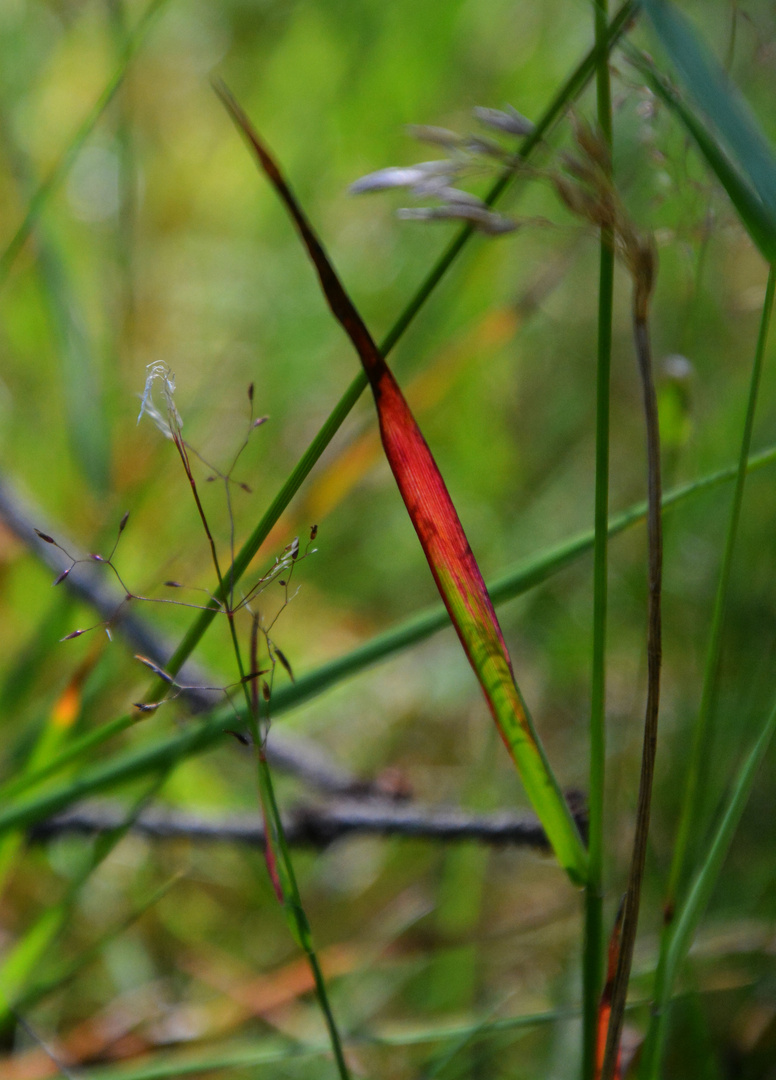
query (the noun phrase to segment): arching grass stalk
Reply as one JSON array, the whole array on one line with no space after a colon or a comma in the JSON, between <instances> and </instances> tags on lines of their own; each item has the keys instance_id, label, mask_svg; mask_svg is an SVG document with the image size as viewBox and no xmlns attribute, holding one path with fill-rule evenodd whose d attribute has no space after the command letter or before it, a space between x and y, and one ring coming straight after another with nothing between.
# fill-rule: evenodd
<instances>
[{"instance_id":1,"label":"arching grass stalk","mask_svg":"<svg viewBox=\"0 0 776 1080\"><path fill-rule=\"evenodd\" d=\"M589 812L588 844L589 866L584 902L583 987L583 1039L582 1080L592 1080L595 1075L599 1001L603 985L603 837L605 766L606 641L608 574L608 522L610 387L614 269L614 239L610 224L601 226L599 265L598 332L596 372L596 410L593 615L588 808ZM601 138L609 153L609 175L611 179L612 115L609 59L604 47L607 31L608 0L596 0L594 14L595 40L598 51L596 66L597 117Z\"/></svg>"}]
</instances>

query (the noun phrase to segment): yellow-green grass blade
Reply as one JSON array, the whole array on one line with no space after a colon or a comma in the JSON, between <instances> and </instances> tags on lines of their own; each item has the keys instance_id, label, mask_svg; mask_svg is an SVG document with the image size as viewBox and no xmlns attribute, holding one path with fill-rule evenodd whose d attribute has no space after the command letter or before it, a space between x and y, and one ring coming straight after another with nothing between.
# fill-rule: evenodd
<instances>
[{"instance_id":1,"label":"yellow-green grass blade","mask_svg":"<svg viewBox=\"0 0 776 1080\"><path fill-rule=\"evenodd\" d=\"M15 260L24 246L50 199L66 177L78 154L122 84L128 66L143 41L154 20L168 0L152 0L139 20L134 31L127 41L121 60L100 95L45 179L38 187L29 202L24 217L0 257L0 287L4 284Z\"/></svg>"},{"instance_id":2,"label":"yellow-green grass blade","mask_svg":"<svg viewBox=\"0 0 776 1080\"><path fill-rule=\"evenodd\" d=\"M677 974L688 953L696 931L710 900L751 792L759 769L776 729L776 706L775 704L753 747L741 766L733 784L730 798L707 852L701 863L686 897L679 907L664 958L657 972L653 1012L640 1067L640 1076L645 1080L657 1080L665 1037L666 1013L670 1003Z\"/></svg>"}]
</instances>

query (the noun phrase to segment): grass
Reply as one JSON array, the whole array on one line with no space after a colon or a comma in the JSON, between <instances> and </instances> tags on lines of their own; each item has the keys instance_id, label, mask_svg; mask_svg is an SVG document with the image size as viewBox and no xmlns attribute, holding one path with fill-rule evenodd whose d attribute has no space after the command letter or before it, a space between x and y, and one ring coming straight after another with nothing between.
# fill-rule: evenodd
<instances>
[{"instance_id":1,"label":"grass","mask_svg":"<svg viewBox=\"0 0 776 1080\"><path fill-rule=\"evenodd\" d=\"M7 204L19 206L0 265L15 418L8 431L7 479L36 493L56 543L89 546L137 616L178 642L144 668L122 650L120 620L61 642L94 621L63 579L54 592L19 543L9 546L2 691L10 722L0 789L0 868L11 940L0 963L7 1069L95 1064L85 1076L252 1075L255 1069L355 1075L613 1075L630 984L629 1039L645 1038L638 1074L651 1079L706 1062L716 1077L734 1052L756 1077L762 1040L742 1046L714 1010L748 1016L767 989L767 965L752 962L719 1007L712 991L734 962L723 952L708 968L687 957L705 916L735 931L754 916L768 923L768 834L745 814L761 794L773 721L767 606L772 529L767 498L746 498L770 482L772 405L767 361L774 278L769 275L755 335L751 303L776 249L773 155L767 134L732 84L743 77L756 100L763 56L724 75L699 31L664 0L609 11L602 0L584 25L562 3L536 15L506 67L495 61L507 33L498 16L455 5L430 28L421 12L368 5L346 26L325 6L272 19L231 6L199 18L182 5L111 2L100 19L24 28L29 12L8 16L11 40L30 42L29 74L16 67L3 104ZM492 809L525 801L474 692L478 681L561 865L518 851L444 857L431 842L342 841L314 857L287 844L281 810L311 798L310 738L374 794ZM509 97L539 121L482 195L522 224L515 238L482 239L472 226L395 225L387 197L356 203L338 197L346 183L409 152L397 137L402 120L462 124L463 110ZM695 377L655 372L674 483L661 500L653 408L647 507L641 411L616 251L639 284L640 236L657 235L661 260L649 319L636 291L636 346L691 356ZM200 810L261 808L269 842L265 861L250 852L140 842L131 825L150 798ZM259 154L295 219L366 372L356 376L303 264L207 84L217 64L246 111L231 109L256 148L265 130L296 196L263 150ZM433 605L433 586L390 476L357 464L327 520L294 524L294 496L323 482L314 468L325 453L330 474L371 421L358 399L371 380L389 462L446 607ZM27 844L26 829L96 794L120 800L124 823L93 842L71 835ZM186 474L149 425L133 426L146 365L164 356L178 377L167 420ZM441 388L436 409L389 410L388 352L399 382L424 365ZM57 149L24 122L38 110L45 132L53 89L65 87L93 106L77 108ZM618 973L604 988L604 952L631 860ZM116 176L120 195L108 218L82 216L83 192ZM99 1009L144 1016L111 1041L100 1034ZM471 367L446 367L443 345L470 330ZM563 796L582 786L589 813L586 848ZM185 688L204 679L214 690L204 716L188 716ZM667 514L664 597L655 574L660 505ZM664 605L662 720L656 737L659 636L655 611ZM290 777L277 772L271 753L280 725L288 737ZM647 689L646 757L637 807L637 750ZM689 1027L672 1002L681 990L707 1023ZM459 53L469 67L467 90L442 76ZM498 315L514 335L489 342L486 316ZM725 225L704 245L697 237L711 211ZM557 19L570 19L569 56L558 44ZM551 253L560 268L548 287L538 271ZM514 295L541 297L529 323ZM296 531L319 550L297 563ZM450 633L451 618L477 677L473 680ZM228 730L254 744L252 767ZM435 452L420 469L420 428ZM640 523L649 518L649 581ZM252 429L254 400L272 422ZM389 325L378 350L366 327ZM208 676L187 675L193 652ZM739 372L754 348L748 390ZM192 1045L165 1058L164 1041ZM287 89L289 69L312 74ZM595 114L602 142L582 118ZM645 636L648 582L652 630Z\"/></svg>"}]
</instances>

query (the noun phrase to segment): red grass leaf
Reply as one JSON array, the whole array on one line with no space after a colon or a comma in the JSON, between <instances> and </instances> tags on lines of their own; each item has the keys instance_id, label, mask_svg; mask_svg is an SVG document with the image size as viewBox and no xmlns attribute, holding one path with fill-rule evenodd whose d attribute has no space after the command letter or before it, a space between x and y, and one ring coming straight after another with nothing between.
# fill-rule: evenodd
<instances>
[{"instance_id":1,"label":"red grass leaf","mask_svg":"<svg viewBox=\"0 0 776 1080\"><path fill-rule=\"evenodd\" d=\"M293 196L276 163L225 86L219 83L215 89L249 144L264 171L288 209L316 269L331 310L346 331L359 356L371 386L376 403L384 449L439 590L471 664L479 680L499 730L517 766L527 792L559 860L575 882L582 883L586 876L587 856L574 821L546 759L514 679L511 663L491 600L438 467L387 364L339 280L321 244Z\"/></svg>"}]
</instances>

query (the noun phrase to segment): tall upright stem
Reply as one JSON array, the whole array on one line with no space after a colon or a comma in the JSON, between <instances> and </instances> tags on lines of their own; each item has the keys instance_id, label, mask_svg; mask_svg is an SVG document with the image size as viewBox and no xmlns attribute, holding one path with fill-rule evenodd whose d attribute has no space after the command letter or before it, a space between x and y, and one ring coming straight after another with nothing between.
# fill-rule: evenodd
<instances>
[{"instance_id":1,"label":"tall upright stem","mask_svg":"<svg viewBox=\"0 0 776 1080\"><path fill-rule=\"evenodd\" d=\"M593 1080L596 1064L597 1017L603 979L603 812L605 773L606 634L608 578L608 524L610 385L614 256L613 238L610 228L601 229L600 245L596 393L596 422L592 676L591 681L589 805L589 871L585 894L585 921L583 967L583 1080ZM600 132L610 152L612 144L611 96L608 55L602 47L606 37L608 0L595 0L595 38L598 51L596 70L597 112Z\"/></svg>"},{"instance_id":2,"label":"tall upright stem","mask_svg":"<svg viewBox=\"0 0 776 1080\"><path fill-rule=\"evenodd\" d=\"M618 1071L619 1047L637 928L650 822L657 742L662 654L662 492L658 414L648 326L648 313L656 267L656 252L651 242L643 242L628 254L634 281L633 317L635 346L642 388L646 434L648 492L648 611L647 644L648 676L641 768L634 841L625 900L620 949L611 996L611 1010L600 1080L612 1080Z\"/></svg>"}]
</instances>

